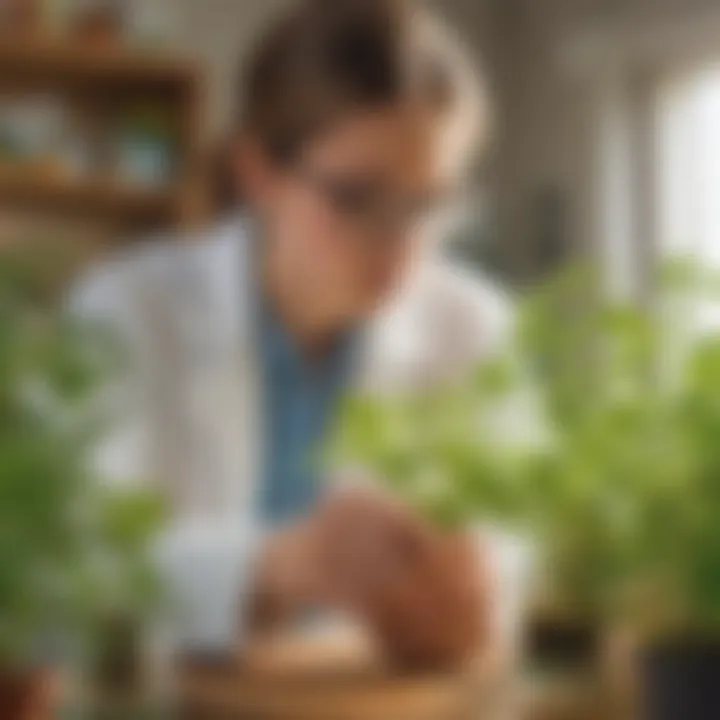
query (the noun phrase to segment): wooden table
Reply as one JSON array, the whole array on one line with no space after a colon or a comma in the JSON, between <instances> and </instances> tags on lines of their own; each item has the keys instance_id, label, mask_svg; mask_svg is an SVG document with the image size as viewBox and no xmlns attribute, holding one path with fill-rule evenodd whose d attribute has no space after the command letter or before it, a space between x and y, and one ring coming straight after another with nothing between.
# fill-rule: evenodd
<instances>
[{"instance_id":1,"label":"wooden table","mask_svg":"<svg viewBox=\"0 0 720 720\"><path fill-rule=\"evenodd\" d=\"M358 637L332 637L317 639L282 638L252 646L241 661L213 667L186 667L181 670L176 687L180 697L180 713L174 712L157 698L123 699L122 703L107 700L97 705L95 713L81 716L111 720L178 718L185 720L616 720L637 720L638 714L620 706L616 683L593 673L582 675L535 675L523 677L494 668L488 662L455 674L412 676L395 674L382 664L369 646Z\"/></svg>"},{"instance_id":2,"label":"wooden table","mask_svg":"<svg viewBox=\"0 0 720 720\"><path fill-rule=\"evenodd\" d=\"M490 706L496 703L498 694L478 669L444 675L404 676L393 673L380 662L369 646L356 636L312 641L282 639L253 648L238 665L211 669L189 668L183 672L181 685L184 720L227 720L238 718L245 720L472 720L499 717L491 713Z\"/></svg>"},{"instance_id":3,"label":"wooden table","mask_svg":"<svg viewBox=\"0 0 720 720\"><path fill-rule=\"evenodd\" d=\"M212 669L186 669L181 675L182 704L186 720L389 720L637 720L638 713L632 702L632 689L628 684L631 656L621 643L618 647L618 657L608 656L607 663L585 673L521 676L499 663L485 661L463 671L444 675L402 676L384 666L362 635L352 632L341 634L334 632L324 637L302 638L282 638L254 645L236 665Z\"/></svg>"}]
</instances>

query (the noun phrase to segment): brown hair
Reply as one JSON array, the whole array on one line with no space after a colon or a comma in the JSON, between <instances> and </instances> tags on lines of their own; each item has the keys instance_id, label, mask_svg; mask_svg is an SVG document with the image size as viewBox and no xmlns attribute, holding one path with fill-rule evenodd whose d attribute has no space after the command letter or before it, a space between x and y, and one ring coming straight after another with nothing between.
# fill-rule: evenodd
<instances>
[{"instance_id":1,"label":"brown hair","mask_svg":"<svg viewBox=\"0 0 720 720\"><path fill-rule=\"evenodd\" d=\"M304 144L334 122L354 111L385 107L407 96L412 96L434 112L457 121L456 131L465 136L461 142L469 144L476 129L482 106L478 80L441 25L415 0L298 0L292 9L263 36L241 75L236 124L239 131L255 138L267 154L278 162L290 162L298 155ZM228 200L235 199L235 189L232 181L224 187Z\"/></svg>"}]
</instances>

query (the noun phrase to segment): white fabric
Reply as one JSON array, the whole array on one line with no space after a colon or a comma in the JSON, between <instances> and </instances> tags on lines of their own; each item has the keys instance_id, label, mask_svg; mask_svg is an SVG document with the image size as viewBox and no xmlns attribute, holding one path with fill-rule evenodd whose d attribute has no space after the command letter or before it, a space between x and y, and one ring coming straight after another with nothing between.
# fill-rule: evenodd
<instances>
[{"instance_id":1,"label":"white fabric","mask_svg":"<svg viewBox=\"0 0 720 720\"><path fill-rule=\"evenodd\" d=\"M158 557L178 609L174 630L177 643L199 649L222 650L242 640L241 605L251 579L252 563L261 532L254 510L255 483L261 476L262 423L256 355L252 335L253 301L249 279L251 237L243 218L232 218L198 238L158 240L93 270L75 291L72 304L75 311L113 324L125 340L128 350L126 382L110 391L118 429L98 451L98 462L110 481L127 482L142 479L159 484L171 502L172 522L158 548ZM458 270L435 260L427 262L372 324L358 383L377 392L411 391L456 378L502 346L510 331L510 315L498 292Z\"/></svg>"}]
</instances>

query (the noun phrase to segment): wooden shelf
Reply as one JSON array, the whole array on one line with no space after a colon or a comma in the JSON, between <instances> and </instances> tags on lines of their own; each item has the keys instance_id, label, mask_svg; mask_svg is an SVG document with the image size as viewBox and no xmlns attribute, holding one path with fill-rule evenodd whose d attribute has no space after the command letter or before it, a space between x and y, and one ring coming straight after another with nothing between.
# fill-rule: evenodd
<instances>
[{"instance_id":1,"label":"wooden shelf","mask_svg":"<svg viewBox=\"0 0 720 720\"><path fill-rule=\"evenodd\" d=\"M48 210L64 214L103 215L130 222L152 220L172 220L178 208L179 192L172 190L159 190L125 187L117 183L106 181L81 182L8 173L0 171L0 206L16 205L41 211Z\"/></svg>"},{"instance_id":2,"label":"wooden shelf","mask_svg":"<svg viewBox=\"0 0 720 720\"><path fill-rule=\"evenodd\" d=\"M140 51L131 47L98 48L66 41L26 37L22 39L0 38L0 95L6 95L12 103L15 98L52 97L90 126L90 135L97 134L100 144L108 143L117 130L113 125L126 109L149 107L168 123L173 159L172 187L158 190L141 187L127 187L112 181L74 181L47 173L18 172L16 168L0 165L0 208L13 208L46 214L107 219L133 229L179 226L187 227L199 219L205 182L201 146L203 134L203 78L199 68L192 62L165 54Z\"/></svg>"},{"instance_id":3,"label":"wooden shelf","mask_svg":"<svg viewBox=\"0 0 720 720\"><path fill-rule=\"evenodd\" d=\"M0 74L9 76L19 73L25 76L63 78L80 82L118 83L124 85L136 85L140 87L157 86L180 89L194 85L198 77L194 64L156 54L139 53L123 48L94 49L57 41L15 41L2 39L0 43Z\"/></svg>"}]
</instances>

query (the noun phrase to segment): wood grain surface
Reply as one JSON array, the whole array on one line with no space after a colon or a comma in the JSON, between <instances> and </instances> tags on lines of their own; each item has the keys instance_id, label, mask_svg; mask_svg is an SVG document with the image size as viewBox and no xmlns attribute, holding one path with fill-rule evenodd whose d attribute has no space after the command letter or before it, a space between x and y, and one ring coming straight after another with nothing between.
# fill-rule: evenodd
<instances>
[{"instance_id":1,"label":"wood grain surface","mask_svg":"<svg viewBox=\"0 0 720 720\"><path fill-rule=\"evenodd\" d=\"M358 636L348 634L331 638L282 638L264 642L253 647L237 663L213 668L195 666L184 668L181 684L185 717L194 720L211 720L215 718L244 718L262 720L469 720L482 717L483 684L472 670L444 675L409 676L391 672L377 657L370 646Z\"/></svg>"}]
</instances>

